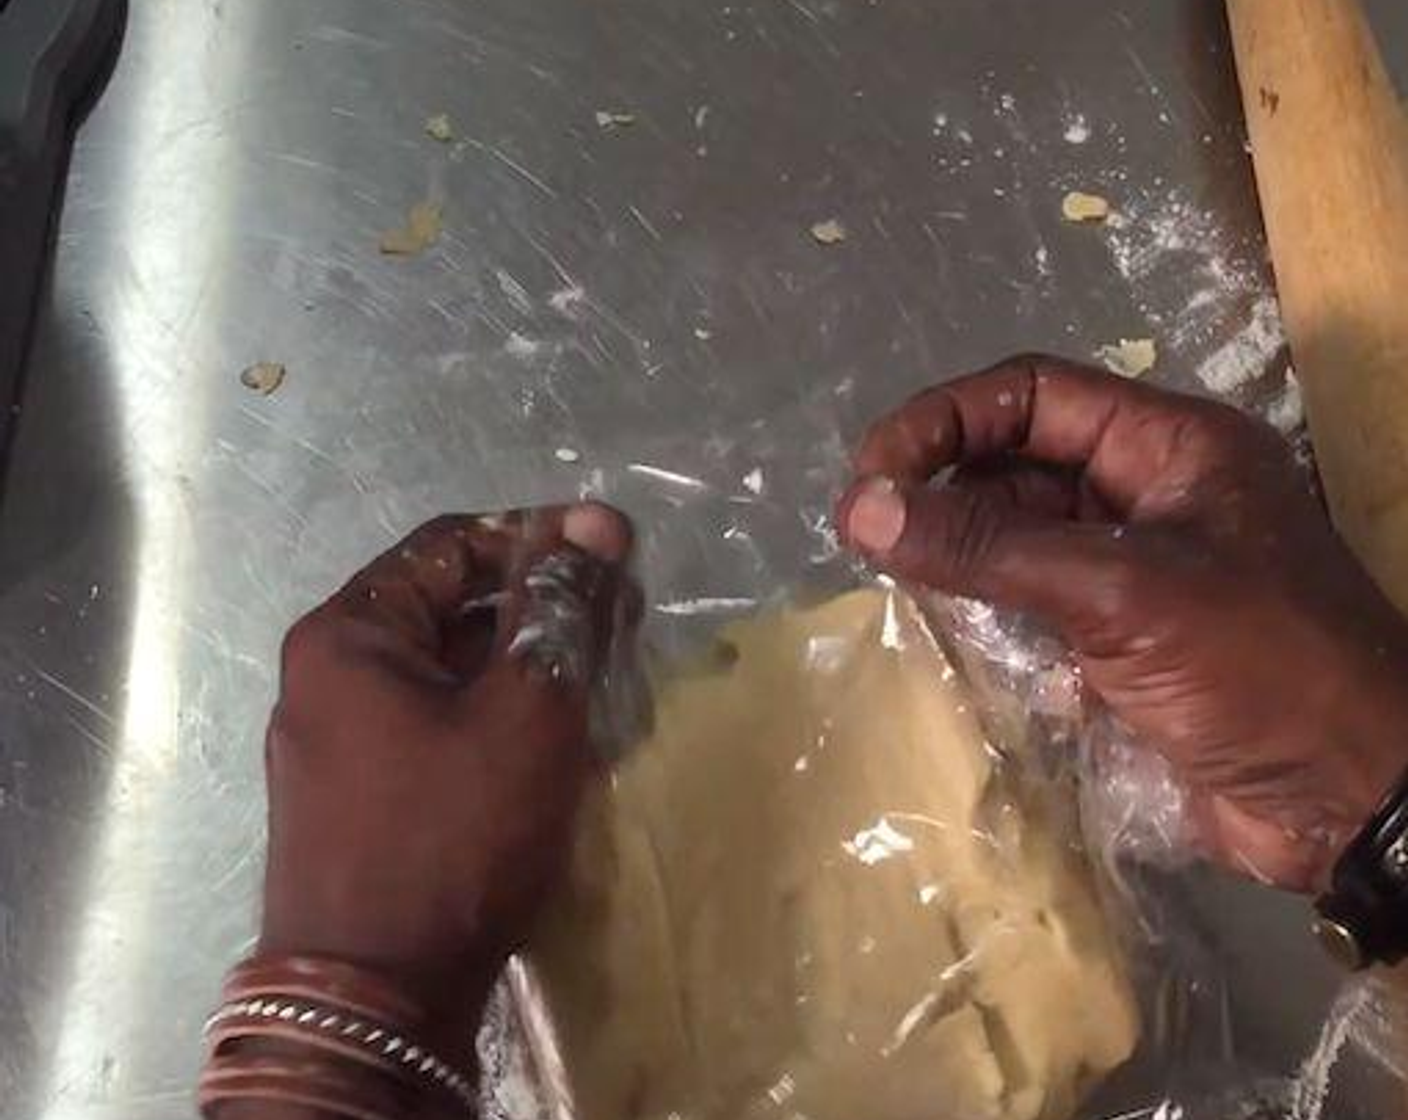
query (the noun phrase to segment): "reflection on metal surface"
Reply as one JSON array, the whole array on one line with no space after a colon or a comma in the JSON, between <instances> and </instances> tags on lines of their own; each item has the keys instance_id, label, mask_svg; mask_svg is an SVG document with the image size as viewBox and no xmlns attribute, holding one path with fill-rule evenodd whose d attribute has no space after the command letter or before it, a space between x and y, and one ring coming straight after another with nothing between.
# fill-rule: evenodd
<instances>
[{"instance_id":1,"label":"reflection on metal surface","mask_svg":"<svg viewBox=\"0 0 1408 1120\"><path fill-rule=\"evenodd\" d=\"M131 1031L145 1019L152 993L143 984L152 948L178 933L161 927L151 902L164 891L161 863L145 854L168 838L182 835L180 758L179 717L185 604L201 581L193 567L182 468L207 441L201 400L186 400L173 386L188 353L185 340L144 300L125 299L116 288L110 306L93 309L109 324L119 428L123 432L134 523L132 564L140 574L131 611L120 718L110 749L107 796L92 812L91 855L86 880L71 918L73 943L45 1088L39 1093L42 1120L65 1120L79 1106L100 1098ZM142 146L134 144L121 153L105 199L119 228L133 233L125 248L132 274L162 283L154 298L190 307L187 285L214 281L231 245L231 182L219 176L193 175L186 182L162 184L153 191ZM160 45L160 64L124 87L133 136L154 136L178 113L187 89L203 77L200 45L209 31L209 13L187 4L157 6L149 32ZM209 81L240 74L245 41L236 40L217 56Z\"/></svg>"},{"instance_id":2,"label":"reflection on metal surface","mask_svg":"<svg viewBox=\"0 0 1408 1120\"><path fill-rule=\"evenodd\" d=\"M637 517L655 621L667 638L774 595L783 579L843 579L826 516L848 444L865 418L936 377L1022 347L1088 355L1111 337L1157 336L1163 371L1179 379L1215 357L1219 384L1241 385L1266 347L1236 347L1268 287L1225 48L1212 6L1123 0L888 0L883 4L531 0L302 0L146 0L134 7L122 62L78 149L44 314L0 504L0 1119L167 1120L190 1116L189 1087L221 971L251 939L264 830L260 748L282 630L369 555L429 514L603 493ZM1252 1018L1243 1043L1254 1057L1310 1042L1328 978L1294 908L1284 907L1285 953L1257 944L1239 958L1238 1008L1285 1000L1286 971L1316 979L1271 1023ZM378 238L426 198L445 201L441 239L414 258L383 258ZM1112 231L1063 224L1059 198L1079 186L1100 190L1143 223ZM258 361L288 366L278 394L252 395L238 375ZM809 228L834 216L847 239L819 247ZM427 137L424 122L443 113L457 139ZM600 128L596 112L630 113L630 127ZM1219 917L1250 905L1243 892L1214 908ZM1277 387L1249 385L1248 401L1264 405Z\"/></svg>"}]
</instances>

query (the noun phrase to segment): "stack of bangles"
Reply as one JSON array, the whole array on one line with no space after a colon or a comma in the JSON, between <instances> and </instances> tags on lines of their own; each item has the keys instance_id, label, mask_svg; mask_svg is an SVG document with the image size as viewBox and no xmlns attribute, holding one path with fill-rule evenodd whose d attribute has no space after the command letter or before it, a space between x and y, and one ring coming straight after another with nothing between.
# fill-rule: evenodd
<instances>
[{"instance_id":1,"label":"stack of bangles","mask_svg":"<svg viewBox=\"0 0 1408 1120\"><path fill-rule=\"evenodd\" d=\"M460 1120L477 1112L476 1081L467 1071L455 1069L416 1040L429 1015L392 984L375 973L336 960L296 956L269 956L247 959L229 974L222 992L223 1003L206 1024L208 1056L198 1087L199 1108L207 1120L220 1117L222 1106L238 1101L282 1102L353 1120Z\"/></svg>"}]
</instances>

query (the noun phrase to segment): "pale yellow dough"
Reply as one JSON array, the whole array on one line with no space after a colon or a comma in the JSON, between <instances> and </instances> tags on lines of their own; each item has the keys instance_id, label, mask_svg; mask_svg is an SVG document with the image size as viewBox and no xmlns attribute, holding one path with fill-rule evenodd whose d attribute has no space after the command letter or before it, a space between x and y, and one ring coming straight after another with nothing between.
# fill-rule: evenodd
<instances>
[{"instance_id":1,"label":"pale yellow dough","mask_svg":"<svg viewBox=\"0 0 1408 1120\"><path fill-rule=\"evenodd\" d=\"M1088 870L1045 811L1024 808L994 764L960 686L907 599L863 590L811 610L774 613L727 627L722 637L737 657L672 681L658 696L656 731L594 795L583 817L570 882L547 916L528 963L547 993L580 1120L1050 1120L1067 1117L1091 1082L1129 1056L1139 1029L1120 954L1098 907Z\"/></svg>"},{"instance_id":2,"label":"pale yellow dough","mask_svg":"<svg viewBox=\"0 0 1408 1120\"><path fill-rule=\"evenodd\" d=\"M1064 196L1062 202L1062 214L1067 221L1076 223L1095 222L1105 222L1110 218L1111 208L1108 200L1101 196L1078 191L1071 191Z\"/></svg>"}]
</instances>

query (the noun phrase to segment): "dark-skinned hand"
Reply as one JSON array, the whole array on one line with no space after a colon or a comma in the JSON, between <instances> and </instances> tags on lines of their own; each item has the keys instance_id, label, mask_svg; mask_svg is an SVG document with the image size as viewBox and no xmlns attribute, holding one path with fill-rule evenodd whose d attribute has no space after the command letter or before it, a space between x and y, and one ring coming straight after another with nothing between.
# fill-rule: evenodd
<instances>
[{"instance_id":1,"label":"dark-skinned hand","mask_svg":"<svg viewBox=\"0 0 1408 1120\"><path fill-rule=\"evenodd\" d=\"M921 393L871 428L856 457L857 480L842 499L837 515L846 540L877 567L908 582L1032 613L1056 629L1073 650L1086 684L1127 724L1166 756L1193 792L1196 827L1211 854L1238 870L1292 889L1322 887L1335 857L1408 766L1408 628L1335 533L1285 444L1272 429L1220 404L1172 394L1048 357L1019 358ZM946 468L957 468L943 485L934 480Z\"/></svg>"},{"instance_id":2,"label":"dark-skinned hand","mask_svg":"<svg viewBox=\"0 0 1408 1120\"><path fill-rule=\"evenodd\" d=\"M284 646L281 694L268 732L269 848L260 951L330 956L378 971L400 985L437 1016L430 1047L450 1061L469 1065L475 1025L490 986L509 954L518 948L568 850L575 807L593 765L587 730L588 696L622 599L630 533L624 518L603 506L591 504L495 517L450 516L424 526L370 565L292 629Z\"/></svg>"}]
</instances>

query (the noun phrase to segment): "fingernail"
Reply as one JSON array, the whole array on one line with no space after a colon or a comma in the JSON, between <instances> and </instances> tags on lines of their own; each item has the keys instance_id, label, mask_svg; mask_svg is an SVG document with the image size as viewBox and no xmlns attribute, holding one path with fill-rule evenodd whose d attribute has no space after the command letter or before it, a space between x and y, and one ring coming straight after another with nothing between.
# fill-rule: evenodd
<instances>
[{"instance_id":1,"label":"fingernail","mask_svg":"<svg viewBox=\"0 0 1408 1120\"><path fill-rule=\"evenodd\" d=\"M886 553L898 542L904 532L906 520L906 505L903 497L897 490L893 481L887 478L876 478L865 482L853 501L847 519L847 532L851 540L864 551L874 553Z\"/></svg>"},{"instance_id":2,"label":"fingernail","mask_svg":"<svg viewBox=\"0 0 1408 1120\"><path fill-rule=\"evenodd\" d=\"M563 515L562 534L565 540L585 552L608 563L615 563L624 559L629 547L629 534L620 515L606 506L588 502L572 507Z\"/></svg>"}]
</instances>

